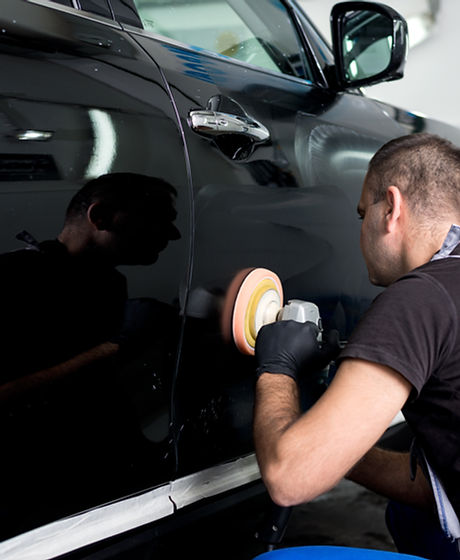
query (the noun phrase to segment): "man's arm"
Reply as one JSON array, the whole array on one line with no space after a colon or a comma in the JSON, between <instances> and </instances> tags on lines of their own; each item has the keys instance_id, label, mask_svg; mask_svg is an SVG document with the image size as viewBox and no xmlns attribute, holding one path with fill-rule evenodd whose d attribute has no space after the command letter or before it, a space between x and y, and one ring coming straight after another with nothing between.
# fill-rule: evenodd
<instances>
[{"instance_id":1,"label":"man's arm","mask_svg":"<svg viewBox=\"0 0 460 560\"><path fill-rule=\"evenodd\" d=\"M388 367L357 359L346 359L342 363L329 388L313 407L304 414L300 413L296 382L288 376L264 372L257 381L254 426L256 451L262 475L273 500L280 505L288 506L306 502L325 492L339 482L378 440L407 399L411 391L411 384L397 372Z\"/></svg>"},{"instance_id":2,"label":"man's arm","mask_svg":"<svg viewBox=\"0 0 460 560\"><path fill-rule=\"evenodd\" d=\"M0 386L0 403L9 402L39 388L68 377L76 373L80 373L86 368L103 360L110 359L121 353L125 357L134 353L145 347L155 334L155 329L166 321L172 321L176 317L170 307L150 298L134 298L126 301L125 305L123 322L120 331L111 339L72 357L66 361L6 383Z\"/></svg>"},{"instance_id":3,"label":"man's arm","mask_svg":"<svg viewBox=\"0 0 460 560\"><path fill-rule=\"evenodd\" d=\"M6 383L0 386L0 404L10 402L14 399L24 397L27 393L67 377L81 370L86 367L115 356L119 349L119 345L111 342L106 342L75 356L64 362L43 370L36 372Z\"/></svg>"},{"instance_id":4,"label":"man's arm","mask_svg":"<svg viewBox=\"0 0 460 560\"><path fill-rule=\"evenodd\" d=\"M416 478L412 480L410 452L398 452L372 447L365 455L352 469L346 476L346 478L390 499L422 509L435 511L435 501L431 485L421 469L417 467Z\"/></svg>"}]
</instances>

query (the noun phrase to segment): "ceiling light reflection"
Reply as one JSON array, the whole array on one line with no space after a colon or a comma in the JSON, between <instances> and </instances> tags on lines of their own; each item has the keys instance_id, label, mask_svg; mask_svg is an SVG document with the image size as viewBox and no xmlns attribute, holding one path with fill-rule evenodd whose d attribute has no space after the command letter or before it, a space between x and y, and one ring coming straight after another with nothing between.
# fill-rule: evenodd
<instances>
[{"instance_id":1,"label":"ceiling light reflection","mask_svg":"<svg viewBox=\"0 0 460 560\"><path fill-rule=\"evenodd\" d=\"M117 150L117 138L111 117L107 112L96 109L90 109L88 112L92 127L94 140L92 153L85 175L86 179L100 176L109 172L112 166Z\"/></svg>"}]
</instances>

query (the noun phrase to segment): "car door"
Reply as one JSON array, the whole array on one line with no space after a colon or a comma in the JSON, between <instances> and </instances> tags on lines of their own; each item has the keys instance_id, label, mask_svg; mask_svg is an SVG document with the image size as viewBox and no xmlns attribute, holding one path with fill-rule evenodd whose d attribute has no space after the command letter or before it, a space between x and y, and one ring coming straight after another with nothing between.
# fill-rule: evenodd
<instances>
[{"instance_id":1,"label":"car door","mask_svg":"<svg viewBox=\"0 0 460 560\"><path fill-rule=\"evenodd\" d=\"M33 2L3 0L0 16L0 58L3 77L0 84L0 148L1 252L17 251L26 246L15 235L25 229L30 251L36 250L32 236L39 241L55 239L61 230L69 201L87 182L97 177L128 173L138 176L161 178L177 190L175 224L182 237L172 240L161 252L156 264L118 267L127 280L129 301L145 304L146 332L116 361L96 363L91 370L79 371L70 378L56 378L51 385L44 384L10 402L5 395L5 375L13 385L17 378L15 367L22 356L7 362L8 349L3 345L1 434L4 441L1 483L1 540L60 518L166 483L174 477L175 465L169 430L171 401L182 322L179 305L188 283L190 236L190 183L181 131L167 88L159 69L113 21L107 4L102 2L81 2L94 12L76 10L71 2ZM17 308L22 324L21 340L13 343L26 356L36 338L54 322L54 315L34 317L22 308L18 297ZM69 550L79 545L52 529L39 538L42 547L52 541L53 550ZM35 301L40 301L37 279L25 269L24 295L33 294ZM79 313L74 304L80 294L64 291L60 307ZM9 326L3 313L2 338L4 345ZM88 314L84 330L91 328L97 317ZM88 530L91 514L78 522ZM35 556L43 553L31 536ZM66 327L62 325L62 340L67 341ZM3 292L4 303L12 295ZM126 191L136 186L128 181ZM56 355L61 343L55 345Z\"/></svg>"},{"instance_id":2,"label":"car door","mask_svg":"<svg viewBox=\"0 0 460 560\"><path fill-rule=\"evenodd\" d=\"M161 67L179 112L190 157L194 197L194 241L192 285L187 304L187 326L175 401L175 431L180 473L185 474L252 451L253 357L243 356L222 336L221 309L232 278L247 267L265 267L275 272L282 281L286 299L297 298L318 303L325 326L338 328L345 339L355 322L377 292L369 287L359 248L359 225L355 211L369 156L386 140L405 132L401 125L358 91L340 92L329 84L330 52L305 16L293 3L279 0L178 1L134 0L131 4L140 22L124 21L117 0L111 3L128 33Z\"/></svg>"}]
</instances>

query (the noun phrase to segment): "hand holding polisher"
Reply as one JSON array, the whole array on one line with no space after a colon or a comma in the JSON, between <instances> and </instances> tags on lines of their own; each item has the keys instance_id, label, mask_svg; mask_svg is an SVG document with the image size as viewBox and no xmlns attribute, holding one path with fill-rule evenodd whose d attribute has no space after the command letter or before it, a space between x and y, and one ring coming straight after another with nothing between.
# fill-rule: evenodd
<instances>
[{"instance_id":1,"label":"hand holding polisher","mask_svg":"<svg viewBox=\"0 0 460 560\"><path fill-rule=\"evenodd\" d=\"M265 325L282 320L293 320L299 322L312 322L317 326L319 338L321 334L321 320L318 307L313 303L295 299L289 300L287 304L283 305L283 289L279 277L273 272L264 268L249 268L241 271L235 276L229 288L225 299L222 317L222 329L224 337L227 341L233 340L240 351L245 354L254 355L256 338L260 329Z\"/></svg>"},{"instance_id":2,"label":"hand holding polisher","mask_svg":"<svg viewBox=\"0 0 460 560\"><path fill-rule=\"evenodd\" d=\"M240 352L252 355L256 353L259 375L265 366L268 372L284 373L296 379L297 373L306 367L318 371L325 368L331 360L335 358L339 351L338 332L323 333L319 309L314 303L293 299L283 306L283 289L279 277L273 272L264 268L243 269L233 280L227 292L224 304L222 329L225 338L229 341L233 339ZM261 327L274 323L268 330ZM256 339L262 329L261 335L256 346Z\"/></svg>"},{"instance_id":3,"label":"hand holding polisher","mask_svg":"<svg viewBox=\"0 0 460 560\"><path fill-rule=\"evenodd\" d=\"M228 341L233 340L240 351L246 354L256 354L258 376L264 372L284 374L297 380L297 374L307 366L317 371L324 369L338 352L338 334L336 344L331 344L329 335L322 342L322 326L318 308L315 304L299 300L290 300L284 307L282 285L277 275L268 269L256 268L242 270L234 279L230 286L225 299L222 317L222 327L224 338ZM269 551L282 540L292 509L273 505L268 517L257 534L257 538L267 544Z\"/></svg>"}]
</instances>

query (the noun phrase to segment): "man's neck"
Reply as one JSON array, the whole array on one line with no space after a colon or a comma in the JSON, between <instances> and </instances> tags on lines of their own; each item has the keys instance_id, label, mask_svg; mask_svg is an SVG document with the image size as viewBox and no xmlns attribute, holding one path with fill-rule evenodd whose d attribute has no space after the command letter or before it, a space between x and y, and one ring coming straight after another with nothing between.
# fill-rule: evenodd
<instances>
[{"instance_id":1,"label":"man's neck","mask_svg":"<svg viewBox=\"0 0 460 560\"><path fill-rule=\"evenodd\" d=\"M433 259L433 257L443 251L450 252L458 243L460 239L460 230L456 230L457 235L456 240L449 239L453 222L449 220L432 228L426 227L419 228L416 232L412 232L406 243L405 249L407 269L409 271L419 267Z\"/></svg>"}]
</instances>

